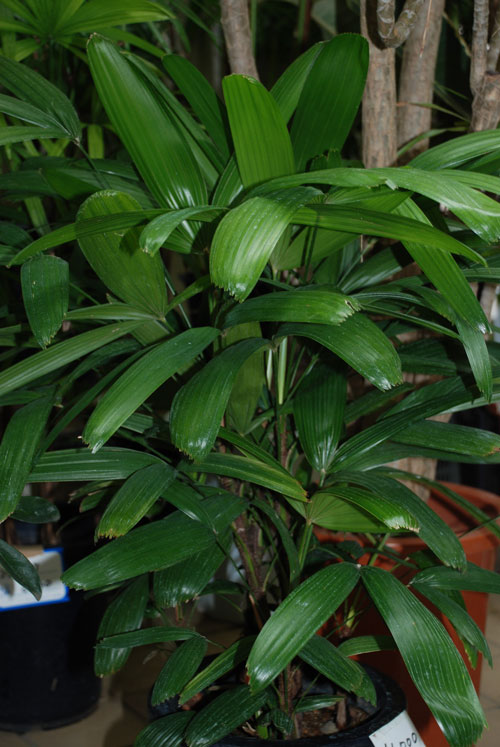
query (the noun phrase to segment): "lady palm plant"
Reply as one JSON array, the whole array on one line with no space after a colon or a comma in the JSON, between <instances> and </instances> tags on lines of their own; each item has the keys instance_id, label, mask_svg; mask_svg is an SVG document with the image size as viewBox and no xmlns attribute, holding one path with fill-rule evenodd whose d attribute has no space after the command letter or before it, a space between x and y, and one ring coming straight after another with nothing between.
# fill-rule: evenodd
<instances>
[{"instance_id":1,"label":"lady palm plant","mask_svg":"<svg viewBox=\"0 0 500 747\"><path fill-rule=\"evenodd\" d=\"M490 173L500 142L498 131L462 136L417 157L408 167L366 170L340 156L360 103L368 61L365 41L357 35L342 35L312 48L292 64L269 92L251 77L233 75L223 81L224 102L220 101L199 71L181 57L167 55L162 61L184 104L162 83L160 72L96 34L87 45L91 72L100 99L136 170L128 169L116 190L112 164L95 163L96 178L74 220L32 241L2 248L14 279L18 268L27 322L7 329L16 361L0 374L1 403L17 406L2 439L0 511L3 520L16 511L25 483L75 481L83 510L98 509L98 550L64 572L70 588L109 592L112 599L100 627L95 663L99 676L121 668L133 647L148 643L168 644L172 651L153 688L153 704L178 696L181 705L237 668L246 676L198 709L170 714L145 729L136 744L210 745L246 722L261 737L287 736L300 728L297 714L313 704L300 689L300 667L306 665L344 689L373 701L374 686L354 655L391 646L399 649L413 679L452 745L471 745L482 731L485 719L465 665L444 627L414 592L429 599L449 618L474 660L479 652L491 660L486 640L464 608L461 590L500 592L499 576L468 563L457 536L407 485L420 479L390 466L398 458L414 454L472 461L495 461L499 436L430 419L437 414L478 406L500 398L498 347L484 338L490 327L468 281L499 280L500 205L484 192L500 194L500 179ZM57 126L78 140L79 120L70 102L33 72L1 58L0 75L16 117L53 133ZM244 637L206 663L206 638L190 624L186 609L207 593L239 595L246 611ZM356 598L363 587L389 627L391 638L356 635ZM36 594L37 576L24 557L3 543L0 562ZM68 282L85 284L81 253L94 272L92 304L68 309ZM417 532L428 550L402 559L385 547L391 534ZM340 643L316 632L345 604L348 610ZM360 538L320 548L315 538L315 526ZM229 557L239 581L211 581ZM481 524L490 518L449 490L449 495ZM430 374L423 385L405 383L404 373ZM144 617L155 613L163 624L141 629ZM58 184L68 186L70 175L60 170ZM379 557L391 559L390 571L376 563ZM413 261L420 273L399 272Z\"/></svg>"}]
</instances>

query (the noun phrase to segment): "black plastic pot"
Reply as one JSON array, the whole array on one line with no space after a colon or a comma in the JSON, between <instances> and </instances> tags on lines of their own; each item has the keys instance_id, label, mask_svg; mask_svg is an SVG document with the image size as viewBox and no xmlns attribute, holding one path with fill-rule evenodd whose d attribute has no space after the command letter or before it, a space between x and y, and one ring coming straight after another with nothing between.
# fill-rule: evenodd
<instances>
[{"instance_id":1,"label":"black plastic pot","mask_svg":"<svg viewBox=\"0 0 500 747\"><path fill-rule=\"evenodd\" d=\"M38 728L55 728L80 720L95 709L100 695L101 680L95 676L93 668L93 654L99 621L104 611L105 601L101 595L87 600L82 592L70 592L68 601L0 611L0 729L21 733ZM62 533L63 561L66 568L92 549L93 526L88 526L82 521L68 526Z\"/></svg>"},{"instance_id":2,"label":"black plastic pot","mask_svg":"<svg viewBox=\"0 0 500 747\"><path fill-rule=\"evenodd\" d=\"M370 667L364 666L374 684L377 698L377 705L375 709L370 705L366 704L373 712L363 723L328 736L281 741L277 740L264 740L252 737L235 736L229 735L218 742L212 747L285 747L326 747L332 745L336 747L373 747L373 743L370 739L370 735L392 721L397 716L405 710L406 704L405 695L397 683L387 676ZM176 710L176 702L173 698L150 711L157 717L166 715ZM332 692L331 683L326 682L324 687L319 688L321 692Z\"/></svg>"},{"instance_id":3,"label":"black plastic pot","mask_svg":"<svg viewBox=\"0 0 500 747\"><path fill-rule=\"evenodd\" d=\"M0 729L21 733L36 728L54 728L76 721L90 713L96 706L100 693L100 681L93 673L93 651L97 630L97 620L96 607L99 600L84 601L83 593L71 593L69 601L60 603L2 611L0 617Z\"/></svg>"}]
</instances>

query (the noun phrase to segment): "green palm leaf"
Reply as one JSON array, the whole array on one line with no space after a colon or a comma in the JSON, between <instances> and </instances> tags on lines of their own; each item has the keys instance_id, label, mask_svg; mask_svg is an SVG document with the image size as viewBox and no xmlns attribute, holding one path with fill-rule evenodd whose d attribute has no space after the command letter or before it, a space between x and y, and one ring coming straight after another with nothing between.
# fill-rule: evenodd
<instances>
[{"instance_id":1,"label":"green palm leaf","mask_svg":"<svg viewBox=\"0 0 500 747\"><path fill-rule=\"evenodd\" d=\"M28 480L34 458L45 426L52 407L52 398L44 397L36 400L17 410L11 418L5 429L0 446L0 522L13 512L20 499L25 484Z\"/></svg>"},{"instance_id":2,"label":"green palm leaf","mask_svg":"<svg viewBox=\"0 0 500 747\"><path fill-rule=\"evenodd\" d=\"M253 692L260 692L272 682L295 656L300 652L320 627L335 611L353 589L359 578L359 572L355 564L344 563L329 566L314 574L289 594L265 624L257 637L248 659L247 668L250 678L250 685Z\"/></svg>"},{"instance_id":3,"label":"green palm leaf","mask_svg":"<svg viewBox=\"0 0 500 747\"><path fill-rule=\"evenodd\" d=\"M69 266L65 261L55 256L41 256L33 259L23 265L21 271L21 286L26 313L33 333L40 346L44 348L48 345L61 326L68 307L69 293Z\"/></svg>"},{"instance_id":4,"label":"green palm leaf","mask_svg":"<svg viewBox=\"0 0 500 747\"><path fill-rule=\"evenodd\" d=\"M369 380L379 389L386 390L401 383L401 366L398 355L388 339L373 322L362 314L358 313L345 320L342 324L333 327L328 325L310 324L285 324L280 327L277 333L277 338L291 335L304 336L317 342L341 358Z\"/></svg>"},{"instance_id":5,"label":"green palm leaf","mask_svg":"<svg viewBox=\"0 0 500 747\"><path fill-rule=\"evenodd\" d=\"M273 97L259 82L247 76L232 75L223 79L223 89L239 172L244 186L250 187L272 178L293 173L295 168L292 146L285 122Z\"/></svg>"},{"instance_id":6,"label":"green palm leaf","mask_svg":"<svg viewBox=\"0 0 500 747\"><path fill-rule=\"evenodd\" d=\"M270 193L265 197L257 197L248 200L232 210L222 219L215 233L210 254L210 271L212 280L215 284L228 290L237 300L242 301L248 296L257 282L269 259L274 248L298 209L312 198L314 190L307 188L300 188L296 190L286 190Z\"/></svg>"},{"instance_id":7,"label":"green palm leaf","mask_svg":"<svg viewBox=\"0 0 500 747\"><path fill-rule=\"evenodd\" d=\"M101 37L93 35L88 46L88 57L93 78L100 97L113 125L156 200L162 205L174 208L187 207L191 205L206 204L207 200L206 188L191 150L159 100L136 71L114 45ZM131 110L135 116L130 117Z\"/></svg>"},{"instance_id":8,"label":"green palm leaf","mask_svg":"<svg viewBox=\"0 0 500 747\"><path fill-rule=\"evenodd\" d=\"M106 508L100 520L97 530L97 536L114 537L123 535L139 522L152 506L162 493L175 479L175 471L168 465L164 463L157 463L139 470L129 477L116 493Z\"/></svg>"},{"instance_id":9,"label":"green palm leaf","mask_svg":"<svg viewBox=\"0 0 500 747\"><path fill-rule=\"evenodd\" d=\"M88 238L79 237L79 245L88 262L107 287L126 303L151 313L161 319L165 313L167 298L163 265L160 257L149 257L141 251L139 241L139 229L131 229L126 232L106 231ZM140 211L140 205L131 196L116 192L107 191L96 193L87 199L79 210L76 225L77 234L81 222L118 213Z\"/></svg>"},{"instance_id":10,"label":"green palm leaf","mask_svg":"<svg viewBox=\"0 0 500 747\"><path fill-rule=\"evenodd\" d=\"M188 330L150 349L138 360L114 383L95 409L86 425L83 435L84 440L89 444L94 452L101 448L104 444L137 408L170 377L193 361L219 334L218 330L208 327L202 327Z\"/></svg>"},{"instance_id":11,"label":"green palm leaf","mask_svg":"<svg viewBox=\"0 0 500 747\"><path fill-rule=\"evenodd\" d=\"M149 594L148 579L145 574L133 582L122 591L111 603L107 608L100 623L97 636L99 639L139 628L142 622ZM95 673L100 677L115 673L127 662L131 648L105 648L97 646L95 650L94 661Z\"/></svg>"},{"instance_id":12,"label":"green palm leaf","mask_svg":"<svg viewBox=\"0 0 500 747\"><path fill-rule=\"evenodd\" d=\"M465 747L478 740L486 721L476 693L461 657L447 632L435 616L390 573L374 567L363 567L362 572L363 582L389 628L413 680L441 727L450 744L456 747Z\"/></svg>"},{"instance_id":13,"label":"green palm leaf","mask_svg":"<svg viewBox=\"0 0 500 747\"><path fill-rule=\"evenodd\" d=\"M305 377L293 401L293 410L298 432L299 439L310 464L320 472L326 472L333 458L344 428L344 413L347 390L347 380L343 373L325 363L315 366L310 374Z\"/></svg>"},{"instance_id":14,"label":"green palm leaf","mask_svg":"<svg viewBox=\"0 0 500 747\"><path fill-rule=\"evenodd\" d=\"M302 90L292 125L291 134L298 170L302 170L310 158L331 149L341 150L352 125L361 101L368 67L368 45L365 39L359 35L342 34L335 37L322 47L312 66Z\"/></svg>"},{"instance_id":15,"label":"green palm leaf","mask_svg":"<svg viewBox=\"0 0 500 747\"><path fill-rule=\"evenodd\" d=\"M200 371L181 389L177 393L172 404L170 419L170 428L172 441L179 449L195 459L201 459L209 453L216 439L229 398L238 373L250 356L269 346L268 341L257 338L251 338L236 343L223 351Z\"/></svg>"},{"instance_id":16,"label":"green palm leaf","mask_svg":"<svg viewBox=\"0 0 500 747\"><path fill-rule=\"evenodd\" d=\"M187 560L202 551L210 552L216 544L216 535L213 530L177 511L166 518L132 530L128 534L109 543L74 565L63 574L63 581L72 588L91 589L117 583L151 571L159 570ZM217 505L224 509L223 518L218 528L220 532L240 514L243 507L241 500L234 496L230 504L226 496Z\"/></svg>"},{"instance_id":17,"label":"green palm leaf","mask_svg":"<svg viewBox=\"0 0 500 747\"><path fill-rule=\"evenodd\" d=\"M313 287L269 294L249 299L232 309L225 318L225 325L230 326L244 322L259 321L314 322L326 324L338 324L342 322L360 308L356 300L329 288Z\"/></svg>"},{"instance_id":18,"label":"green palm leaf","mask_svg":"<svg viewBox=\"0 0 500 747\"><path fill-rule=\"evenodd\" d=\"M54 345L47 349L34 354L6 369L0 375L0 394L5 394L29 383L76 360L89 353L135 330L141 322L133 321L110 325L86 332Z\"/></svg>"},{"instance_id":19,"label":"green palm leaf","mask_svg":"<svg viewBox=\"0 0 500 747\"><path fill-rule=\"evenodd\" d=\"M4 541L0 539L0 566L16 581L22 586L32 593L36 600L40 600L42 593L41 584L38 572L35 567L24 554Z\"/></svg>"}]
</instances>

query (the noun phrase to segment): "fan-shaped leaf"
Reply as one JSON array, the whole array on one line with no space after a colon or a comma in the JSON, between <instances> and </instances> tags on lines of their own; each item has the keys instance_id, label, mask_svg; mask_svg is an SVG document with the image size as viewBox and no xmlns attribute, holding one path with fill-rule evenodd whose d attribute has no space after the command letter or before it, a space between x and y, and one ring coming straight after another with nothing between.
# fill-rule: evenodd
<instances>
[{"instance_id":1,"label":"fan-shaped leaf","mask_svg":"<svg viewBox=\"0 0 500 747\"><path fill-rule=\"evenodd\" d=\"M133 747L180 747L186 726L193 717L194 712L190 711L181 711L158 719L149 724L139 733Z\"/></svg>"},{"instance_id":2,"label":"fan-shaped leaf","mask_svg":"<svg viewBox=\"0 0 500 747\"><path fill-rule=\"evenodd\" d=\"M186 560L202 551L207 551L215 546L216 537L213 531L197 521L190 519L179 512L175 512L166 518L138 528L100 548L92 554L77 563L63 574L64 583L74 588L89 589L116 583L155 570L159 570ZM241 511L241 505L236 503L234 519Z\"/></svg>"},{"instance_id":3,"label":"fan-shaped leaf","mask_svg":"<svg viewBox=\"0 0 500 747\"><path fill-rule=\"evenodd\" d=\"M172 607L192 600L196 595L200 594L218 569L227 557L226 553L229 549L228 537L219 537L219 542L209 553L205 551L192 556L188 563L183 562L169 567L154 574L154 597L157 604L162 607Z\"/></svg>"},{"instance_id":4,"label":"fan-shaped leaf","mask_svg":"<svg viewBox=\"0 0 500 747\"><path fill-rule=\"evenodd\" d=\"M374 685L366 672L359 663L351 660L341 651L325 638L314 635L298 653L301 659L342 688L352 692L376 705L376 697Z\"/></svg>"},{"instance_id":5,"label":"fan-shaped leaf","mask_svg":"<svg viewBox=\"0 0 500 747\"><path fill-rule=\"evenodd\" d=\"M165 463L160 462L139 470L130 476L113 497L103 514L97 528L97 536L115 537L125 534L140 521L162 493L173 481L175 477L175 470Z\"/></svg>"},{"instance_id":6,"label":"fan-shaped leaf","mask_svg":"<svg viewBox=\"0 0 500 747\"><path fill-rule=\"evenodd\" d=\"M443 730L448 741L456 747L465 747L478 739L486 722L476 693L461 657L447 632L435 616L390 573L375 567L363 567L362 572L363 582L389 628L414 682Z\"/></svg>"},{"instance_id":7,"label":"fan-shaped leaf","mask_svg":"<svg viewBox=\"0 0 500 747\"><path fill-rule=\"evenodd\" d=\"M192 697L203 690L225 674L230 671L240 663L245 660L255 640L255 636L249 636L235 642L212 661L185 686L180 696L180 704L183 704Z\"/></svg>"},{"instance_id":8,"label":"fan-shaped leaf","mask_svg":"<svg viewBox=\"0 0 500 747\"><path fill-rule=\"evenodd\" d=\"M223 105L203 74L191 63L185 58L179 55L170 54L163 57L162 61L163 65L191 106L193 110L204 126L221 153L225 161L229 158L230 152L226 130L227 124Z\"/></svg>"},{"instance_id":9,"label":"fan-shaped leaf","mask_svg":"<svg viewBox=\"0 0 500 747\"><path fill-rule=\"evenodd\" d=\"M127 478L133 473L142 468L160 461L157 457L147 453L123 448L103 448L98 454L93 454L86 448L46 452L41 455L29 476L29 482L55 482L105 480L122 480Z\"/></svg>"},{"instance_id":10,"label":"fan-shaped leaf","mask_svg":"<svg viewBox=\"0 0 500 747\"><path fill-rule=\"evenodd\" d=\"M302 170L310 158L331 149L341 150L357 112L363 93L368 66L368 44L362 36L353 34L342 34L335 37L322 47L312 66L302 90L293 122L291 134L298 169Z\"/></svg>"},{"instance_id":11,"label":"fan-shaped leaf","mask_svg":"<svg viewBox=\"0 0 500 747\"><path fill-rule=\"evenodd\" d=\"M201 327L188 330L158 345L147 352L138 360L117 380L99 403L86 425L83 436L95 453L138 407L171 376L194 360L219 334L218 330L208 327Z\"/></svg>"},{"instance_id":12,"label":"fan-shaped leaf","mask_svg":"<svg viewBox=\"0 0 500 747\"><path fill-rule=\"evenodd\" d=\"M67 262L55 256L46 256L42 255L31 260L23 265L21 271L21 284L24 303L30 326L37 341L41 347L46 347L60 328L68 307L69 293L69 268Z\"/></svg>"},{"instance_id":13,"label":"fan-shaped leaf","mask_svg":"<svg viewBox=\"0 0 500 747\"><path fill-rule=\"evenodd\" d=\"M68 138L78 141L81 135L81 126L76 111L67 97L55 86L29 67L14 61L3 55L0 59L0 81L3 86L20 99L42 111L57 124L58 134L54 137L61 137L61 129Z\"/></svg>"},{"instance_id":14,"label":"fan-shaped leaf","mask_svg":"<svg viewBox=\"0 0 500 747\"><path fill-rule=\"evenodd\" d=\"M335 290L320 287L316 288L297 289L281 292L271 293L246 300L243 304L237 306L228 313L225 319L225 325L230 326L244 322L259 321L304 322L330 324L339 324L361 307L355 298L351 298Z\"/></svg>"},{"instance_id":15,"label":"fan-shaped leaf","mask_svg":"<svg viewBox=\"0 0 500 747\"><path fill-rule=\"evenodd\" d=\"M152 693L151 700L153 706L157 705L167 699L173 697L178 694L197 670L202 661L207 649L207 640L201 638L191 638L180 645L171 655L162 669L156 680Z\"/></svg>"},{"instance_id":16,"label":"fan-shaped leaf","mask_svg":"<svg viewBox=\"0 0 500 747\"><path fill-rule=\"evenodd\" d=\"M250 187L272 178L293 173L295 166L292 147L285 121L272 95L257 81L247 76L232 75L223 79L223 89L239 172L244 186Z\"/></svg>"},{"instance_id":17,"label":"fan-shaped leaf","mask_svg":"<svg viewBox=\"0 0 500 747\"><path fill-rule=\"evenodd\" d=\"M8 544L4 540L0 540L0 564L9 575L22 586L32 593L37 600L41 599L42 592L40 579L37 571L34 565L20 551Z\"/></svg>"},{"instance_id":18,"label":"fan-shaped leaf","mask_svg":"<svg viewBox=\"0 0 500 747\"><path fill-rule=\"evenodd\" d=\"M240 302L247 297L257 282L274 248L298 209L312 198L314 191L309 188L300 188L296 190L287 190L270 193L264 197L258 197L247 200L229 212L221 221L215 233L210 254L210 271L213 283L227 289Z\"/></svg>"},{"instance_id":19,"label":"fan-shaped leaf","mask_svg":"<svg viewBox=\"0 0 500 747\"><path fill-rule=\"evenodd\" d=\"M249 687L245 685L237 685L216 698L198 713L195 716L186 729L185 740L188 747L207 747L233 731L233 729L246 721L264 705L269 696L265 691L257 694L252 694Z\"/></svg>"},{"instance_id":20,"label":"fan-shaped leaf","mask_svg":"<svg viewBox=\"0 0 500 747\"><path fill-rule=\"evenodd\" d=\"M306 501L306 493L298 481L283 468L279 465L274 466L266 462L262 462L257 459L213 452L200 461L192 464L183 464L182 467L185 472L196 472L209 473L231 477L266 487L293 499L297 501Z\"/></svg>"},{"instance_id":21,"label":"fan-shaped leaf","mask_svg":"<svg viewBox=\"0 0 500 747\"><path fill-rule=\"evenodd\" d=\"M299 653L319 628L335 611L353 589L359 578L359 572L355 564L343 563L326 567L309 578L288 595L265 624L258 636L248 659L247 668L250 678L250 684L253 692L260 692L284 669L294 656Z\"/></svg>"},{"instance_id":22,"label":"fan-shaped leaf","mask_svg":"<svg viewBox=\"0 0 500 747\"><path fill-rule=\"evenodd\" d=\"M424 570L415 576L412 583L417 589L422 583L425 588L433 588L447 590L466 590L489 593L500 593L500 574L480 567L470 562L462 573L452 568L436 567L432 567Z\"/></svg>"},{"instance_id":23,"label":"fan-shaped leaf","mask_svg":"<svg viewBox=\"0 0 500 747\"><path fill-rule=\"evenodd\" d=\"M373 322L362 314L358 313L345 320L342 324L333 327L325 325L313 324L285 324L280 327L277 333L277 337L292 335L303 336L311 339L333 352L365 377L381 390L386 390L402 382L401 366L398 355L389 340Z\"/></svg>"},{"instance_id":24,"label":"fan-shaped leaf","mask_svg":"<svg viewBox=\"0 0 500 747\"><path fill-rule=\"evenodd\" d=\"M162 205L174 208L186 207L191 205L206 204L207 199L206 188L196 161L186 141L157 97L116 46L98 35L92 35L87 50L91 70L97 90L111 122L156 200ZM133 110L134 116L129 115Z\"/></svg>"},{"instance_id":25,"label":"fan-shaped leaf","mask_svg":"<svg viewBox=\"0 0 500 747\"><path fill-rule=\"evenodd\" d=\"M19 409L14 413L6 426L0 446L0 520L3 520L13 512L19 501L24 487L28 479L41 436L52 407L52 398L44 397L36 400Z\"/></svg>"},{"instance_id":26,"label":"fan-shaped leaf","mask_svg":"<svg viewBox=\"0 0 500 747\"><path fill-rule=\"evenodd\" d=\"M60 512L56 505L44 498L26 495L21 497L14 511L11 515L12 518L20 521L37 524L58 521L60 517Z\"/></svg>"},{"instance_id":27,"label":"fan-shaped leaf","mask_svg":"<svg viewBox=\"0 0 500 747\"><path fill-rule=\"evenodd\" d=\"M344 413L347 390L347 383L345 375L328 364L324 363L315 366L311 373L304 378L295 396L293 403L294 416L300 441L309 462L314 468L321 472L327 471L333 457L344 428Z\"/></svg>"},{"instance_id":28,"label":"fan-shaped leaf","mask_svg":"<svg viewBox=\"0 0 500 747\"><path fill-rule=\"evenodd\" d=\"M54 345L47 349L34 354L6 369L0 374L0 394L4 394L19 388L53 371L58 370L64 366L136 329L141 322L133 321L110 325L86 332Z\"/></svg>"},{"instance_id":29,"label":"fan-shaped leaf","mask_svg":"<svg viewBox=\"0 0 500 747\"><path fill-rule=\"evenodd\" d=\"M185 208L161 215L151 221L142 231L139 239L139 243L142 249L148 254L153 255L164 245L174 230L186 220L192 218L209 221L213 220L222 212L222 208L210 206Z\"/></svg>"},{"instance_id":30,"label":"fan-shaped leaf","mask_svg":"<svg viewBox=\"0 0 500 747\"><path fill-rule=\"evenodd\" d=\"M269 343L259 338L252 338L238 342L224 350L201 369L176 395L172 404L170 419L170 428L172 441L178 448L197 460L208 454L216 439L232 388L239 370L251 355L267 347Z\"/></svg>"},{"instance_id":31,"label":"fan-shaped leaf","mask_svg":"<svg viewBox=\"0 0 500 747\"><path fill-rule=\"evenodd\" d=\"M149 594L148 577L144 575L133 582L128 586L110 603L105 612L98 629L98 640L110 636L139 628L142 622ZM124 665L130 655L130 648L107 648L96 646L94 660L94 667L96 675L101 677L115 673Z\"/></svg>"},{"instance_id":32,"label":"fan-shaped leaf","mask_svg":"<svg viewBox=\"0 0 500 747\"><path fill-rule=\"evenodd\" d=\"M163 318L167 304L167 298L163 265L160 257L148 257L141 251L139 241L140 229L131 229L127 231L103 231L101 235L95 235L87 238L79 237L79 245L88 262L106 286L124 302L153 314L158 318ZM118 213L140 211L140 205L134 198L123 193L108 191L95 193L85 201L78 213L76 225L77 234L82 221Z\"/></svg>"}]
</instances>

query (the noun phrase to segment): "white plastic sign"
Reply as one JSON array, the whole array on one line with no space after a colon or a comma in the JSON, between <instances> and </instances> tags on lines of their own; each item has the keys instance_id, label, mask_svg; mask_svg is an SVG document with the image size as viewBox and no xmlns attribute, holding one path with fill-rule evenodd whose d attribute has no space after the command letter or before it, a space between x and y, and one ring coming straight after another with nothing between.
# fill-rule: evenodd
<instances>
[{"instance_id":1,"label":"white plastic sign","mask_svg":"<svg viewBox=\"0 0 500 747\"><path fill-rule=\"evenodd\" d=\"M405 710L393 720L370 735L370 740L375 747L425 747L425 745L408 715Z\"/></svg>"},{"instance_id":2,"label":"white plastic sign","mask_svg":"<svg viewBox=\"0 0 500 747\"><path fill-rule=\"evenodd\" d=\"M0 611L66 601L70 598L68 590L61 580L63 569L62 548L52 548L27 557L36 568L40 577L42 592L41 600L36 600L32 594L14 580L0 567Z\"/></svg>"}]
</instances>

